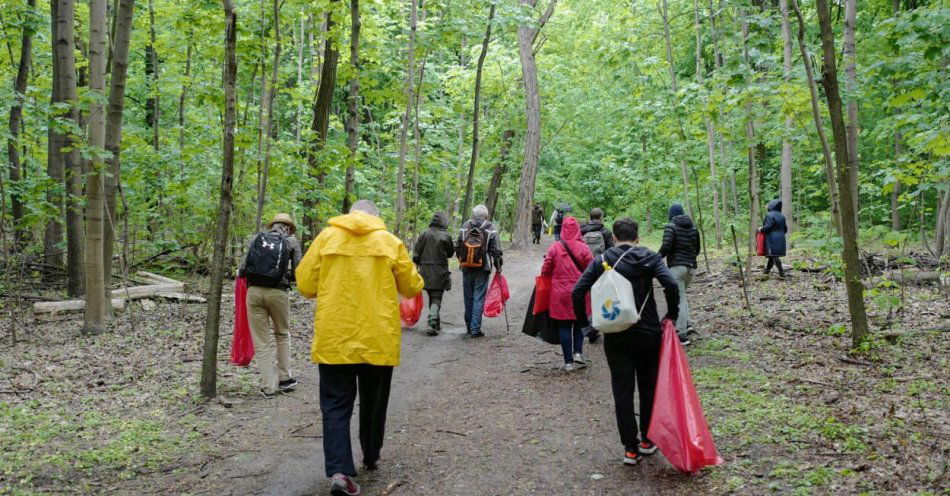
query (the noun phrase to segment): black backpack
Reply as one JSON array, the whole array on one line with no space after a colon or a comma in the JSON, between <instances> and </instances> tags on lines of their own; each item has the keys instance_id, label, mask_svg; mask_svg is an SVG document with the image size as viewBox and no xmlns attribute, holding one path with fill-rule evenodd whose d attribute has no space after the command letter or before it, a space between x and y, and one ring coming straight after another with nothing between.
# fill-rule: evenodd
<instances>
[{"instance_id":1,"label":"black backpack","mask_svg":"<svg viewBox=\"0 0 950 496\"><path fill-rule=\"evenodd\" d=\"M274 232L262 232L257 235L249 249L243 273L251 285L269 287L277 287L281 285L287 270L290 258L290 251L284 235Z\"/></svg>"}]
</instances>

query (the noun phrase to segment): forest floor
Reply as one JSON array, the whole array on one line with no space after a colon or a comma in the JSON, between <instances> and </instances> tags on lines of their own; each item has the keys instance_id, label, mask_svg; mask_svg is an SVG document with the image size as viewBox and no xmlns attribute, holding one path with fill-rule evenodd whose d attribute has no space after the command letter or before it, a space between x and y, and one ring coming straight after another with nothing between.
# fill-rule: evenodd
<instances>
[{"instance_id":1,"label":"forest floor","mask_svg":"<svg viewBox=\"0 0 950 496\"><path fill-rule=\"evenodd\" d=\"M506 274L513 294L508 306L509 331L503 318L485 319L486 339L472 340L465 336L458 274L444 304L445 331L436 338L426 337L421 328L404 330L402 364L395 372L382 462L379 471L360 474L365 494L570 494L946 494L950 446L948 395L950 304L938 287L908 287L903 312L887 320L887 311L871 306L874 337L860 353L852 353L843 327L848 321L843 285L827 275L794 271L786 281L754 274L751 295L754 317L745 309L739 279L725 256L711 258L711 272L702 267L689 294L699 335L687 350L705 414L726 464L691 476L680 475L658 454L636 467L623 467L607 371L601 343L585 347L593 366L573 373L561 372L560 349L520 333L528 298L543 255L542 247L506 254ZM63 316L18 327L19 343L0 350L0 494L63 493L325 495L316 367L308 362L313 304L295 294L292 298L293 368L302 385L294 392L267 401L257 396L257 370L227 364L231 325L223 326L219 370L220 401L203 402L197 394L204 306L163 302L147 312L133 305L134 327L124 313L106 336L80 337L81 318ZM233 313L233 297L222 308L227 323ZM191 290L200 291L207 282L197 279ZM9 328L0 333L6 344Z\"/></svg>"}]
</instances>

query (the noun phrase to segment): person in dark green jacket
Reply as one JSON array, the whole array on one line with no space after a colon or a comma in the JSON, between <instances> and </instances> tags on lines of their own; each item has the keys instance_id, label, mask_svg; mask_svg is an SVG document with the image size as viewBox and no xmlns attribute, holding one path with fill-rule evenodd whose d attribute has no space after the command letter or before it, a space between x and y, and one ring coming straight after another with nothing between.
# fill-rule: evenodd
<instances>
[{"instance_id":1,"label":"person in dark green jacket","mask_svg":"<svg viewBox=\"0 0 950 496\"><path fill-rule=\"evenodd\" d=\"M413 260L425 282L425 289L429 297L429 313L427 334L431 336L437 336L441 329L440 314L443 292L451 289L451 276L448 265L448 261L454 254L454 248L452 236L447 232L447 222L443 213L437 212L433 216L428 228L415 243L413 254Z\"/></svg>"}]
</instances>

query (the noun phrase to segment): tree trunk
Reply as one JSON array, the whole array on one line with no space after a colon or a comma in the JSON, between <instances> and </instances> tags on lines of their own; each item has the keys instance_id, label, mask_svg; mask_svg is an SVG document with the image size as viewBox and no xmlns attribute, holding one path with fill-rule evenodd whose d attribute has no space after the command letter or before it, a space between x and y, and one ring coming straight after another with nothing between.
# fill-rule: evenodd
<instances>
[{"instance_id":1,"label":"tree trunk","mask_svg":"<svg viewBox=\"0 0 950 496\"><path fill-rule=\"evenodd\" d=\"M938 195L938 203L936 211L935 248L934 252L938 257L942 257L946 255L950 255L950 227L950 182L948 182L946 191ZM921 222L921 233L924 232L923 222ZM923 202L921 202L920 208L923 213Z\"/></svg>"},{"instance_id":2,"label":"tree trunk","mask_svg":"<svg viewBox=\"0 0 950 496\"><path fill-rule=\"evenodd\" d=\"M47 175L54 185L46 189L46 200L55 210L58 215L51 216L46 225L44 235L44 266L43 278L44 282L49 282L58 276L55 269L62 267L62 255L60 246L63 240L63 227L60 216L63 212L63 196L58 185L65 184L64 156L61 150L64 140L64 136L56 130L51 118L47 125L48 130L47 135L48 140ZM52 82L50 103L52 107L62 100L59 83L60 79L59 58L57 54L58 39L57 32L57 20L58 1L54 0L50 2L51 18L51 56Z\"/></svg>"},{"instance_id":3,"label":"tree trunk","mask_svg":"<svg viewBox=\"0 0 950 496\"><path fill-rule=\"evenodd\" d=\"M19 150L19 139L23 107L31 61L32 27L25 25L22 30L19 65L14 83L13 103L9 113L9 130L10 136L7 143L7 148L9 164L9 176L12 189L16 191L16 184L21 178ZM24 213L24 206L19 194L11 193L11 211L14 228L14 249L18 251L22 248L26 232L22 220ZM31 13L36 9L36 0L27 0L27 10Z\"/></svg>"},{"instance_id":4,"label":"tree trunk","mask_svg":"<svg viewBox=\"0 0 950 496\"><path fill-rule=\"evenodd\" d=\"M191 84L191 68L193 47L191 37L189 34L189 40L186 52L186 62L184 76L184 82L179 99L178 123L179 127L179 156L183 156L183 150L185 143L185 121L187 92ZM183 159L182 164L183 167Z\"/></svg>"},{"instance_id":5,"label":"tree trunk","mask_svg":"<svg viewBox=\"0 0 950 496\"><path fill-rule=\"evenodd\" d=\"M514 230L512 238L512 246L517 247L527 246L530 242L531 217L540 149L541 115L541 107L535 55L533 43L544 24L551 16L557 0L551 0L539 23L538 28L534 28L525 23L519 24L518 31L519 50L525 95L526 115L525 149L520 182ZM522 6L536 7L537 0L520 0Z\"/></svg>"},{"instance_id":6,"label":"tree trunk","mask_svg":"<svg viewBox=\"0 0 950 496\"><path fill-rule=\"evenodd\" d=\"M153 0L148 0L149 30L149 41L146 47L146 74L148 75L149 89L149 97L146 102L146 116L148 124L152 131L152 143L153 150L158 151L159 147L160 132L159 128L160 112L160 105L158 83L157 85L159 66L159 61L156 49L155 14Z\"/></svg>"},{"instance_id":7,"label":"tree trunk","mask_svg":"<svg viewBox=\"0 0 950 496\"><path fill-rule=\"evenodd\" d=\"M890 196L891 208L891 226L893 231L898 231L902 229L899 207L899 203L901 188L901 184L899 179L895 179ZM903 152L902 133L895 129L894 140L895 168L899 165ZM895 18L899 15L900 9L900 0L893 0L892 5L892 13ZM900 113L899 107L895 111L895 113ZM893 50L897 56L897 50ZM891 83L896 85L896 82Z\"/></svg>"},{"instance_id":8,"label":"tree trunk","mask_svg":"<svg viewBox=\"0 0 950 496\"><path fill-rule=\"evenodd\" d=\"M78 147L68 135L63 135L62 148L71 147L70 151L65 153L66 187L67 283L67 295L78 296L84 293L83 259L83 217L81 209L83 166ZM75 19L75 9L74 0L57 0L56 51L59 70L59 88L61 99L69 104L68 117L79 127L80 119L79 110L77 106L74 23Z\"/></svg>"},{"instance_id":9,"label":"tree trunk","mask_svg":"<svg viewBox=\"0 0 950 496\"><path fill-rule=\"evenodd\" d=\"M780 196L782 203L782 211L787 221L789 231L794 230L793 199L793 176L792 172L793 162L793 152L792 143L788 137L793 125L793 118L790 113L785 118L781 156L780 183ZM790 84L792 77L793 60L792 55L792 43L788 15L788 0L779 0L779 7L781 14L781 25L783 41L783 76L786 84Z\"/></svg>"},{"instance_id":10,"label":"tree trunk","mask_svg":"<svg viewBox=\"0 0 950 496\"><path fill-rule=\"evenodd\" d=\"M843 51L845 63L845 81L847 100L846 108L847 114L847 124L846 128L849 164L848 165L853 172L850 176L850 187L852 193L855 223L859 221L859 181L858 116L856 62L855 26L856 22L856 0L845 0L845 17L843 31Z\"/></svg>"},{"instance_id":11,"label":"tree trunk","mask_svg":"<svg viewBox=\"0 0 950 496\"><path fill-rule=\"evenodd\" d=\"M868 325L863 293L864 288L861 281L857 227L854 204L855 200L851 186L856 171L857 159L850 156L838 80L836 64L836 55L830 10L826 0L817 0L816 4L821 32L823 55L823 81L834 138L839 196L841 203L841 232L844 243L842 257L844 261L845 280L852 328L852 342L855 347L866 339L868 334Z\"/></svg>"},{"instance_id":12,"label":"tree trunk","mask_svg":"<svg viewBox=\"0 0 950 496\"><path fill-rule=\"evenodd\" d=\"M103 215L104 211L103 182L105 164L100 155L90 159L90 169L87 175L85 212L87 225L85 259L85 285L86 289L83 334L100 334L105 331L106 307L106 286L103 268ZM91 95L88 120L88 145L94 150L102 150L105 145L105 114L102 102L105 89L105 65L107 46L107 13L106 0L89 0L89 91Z\"/></svg>"},{"instance_id":13,"label":"tree trunk","mask_svg":"<svg viewBox=\"0 0 950 496\"><path fill-rule=\"evenodd\" d=\"M323 184L326 172L321 166L319 154L326 144L333 93L335 88L337 67L340 53L329 34L325 40L324 51L324 59L320 68L320 81L313 107L313 118L311 129L314 134L313 141L308 148L307 156L308 162L308 174L311 178L316 179L317 184L312 184L311 188L317 188ZM315 193L311 192L304 200L304 223L308 228L310 239L315 238L319 231L317 204L314 199ZM326 12L326 33L329 33L335 24L332 18L332 12ZM338 0L330 0L335 4Z\"/></svg>"},{"instance_id":14,"label":"tree trunk","mask_svg":"<svg viewBox=\"0 0 950 496\"><path fill-rule=\"evenodd\" d=\"M418 207L419 203L419 184L421 161L421 145L420 110L424 97L422 93L422 86L428 53L423 58L418 81L416 85L416 93L414 105L413 131L414 143L412 203L411 212L412 215L410 229L410 246L414 245L416 237L419 211ZM423 14L420 18L424 24L426 9L423 9Z\"/></svg>"},{"instance_id":15,"label":"tree trunk","mask_svg":"<svg viewBox=\"0 0 950 496\"><path fill-rule=\"evenodd\" d=\"M805 41L805 21L796 0L789 0L799 22L797 37L806 73L806 79L809 87L812 113L822 150L826 180L828 187L832 221L837 233L841 236L840 205L838 194L838 189L830 146L825 133L822 121L817 84L814 76L811 59Z\"/></svg>"},{"instance_id":16,"label":"tree trunk","mask_svg":"<svg viewBox=\"0 0 950 496\"><path fill-rule=\"evenodd\" d=\"M704 74L705 70L702 53L702 40L700 24L700 14L698 0L693 0L696 47L696 73L697 83L703 92L703 116L706 133L708 157L710 168L710 180L712 184L713 202L713 212L716 235L716 248L721 249L722 237L718 188L717 189L718 179L716 164L715 135L712 122L707 112L708 98L705 92Z\"/></svg>"},{"instance_id":17,"label":"tree trunk","mask_svg":"<svg viewBox=\"0 0 950 496\"><path fill-rule=\"evenodd\" d=\"M755 252L755 234L760 220L759 208L760 204L756 149L756 141L754 121L753 104L752 99L747 99L744 105L745 111L745 127L747 143L747 155L749 167L748 178L748 186L750 202L749 212L750 216L747 263L746 264L746 273L751 273L751 262ZM740 10L739 14L743 41L743 62L751 68L752 64L748 46L749 31L744 12Z\"/></svg>"},{"instance_id":18,"label":"tree trunk","mask_svg":"<svg viewBox=\"0 0 950 496\"><path fill-rule=\"evenodd\" d=\"M132 20L135 0L119 0L116 14L110 86L106 118L105 147L112 155L107 161L109 173L105 179L105 221L103 227L103 274L107 287L111 280L116 225L118 221L116 196L120 182L121 162L120 158L124 107L131 31L133 24ZM111 298L105 298L107 309L111 303Z\"/></svg>"},{"instance_id":19,"label":"tree trunk","mask_svg":"<svg viewBox=\"0 0 950 496\"><path fill-rule=\"evenodd\" d=\"M509 129L503 132L499 159L494 167L491 181L489 185L486 197L486 205L489 211L490 218L494 219L502 180L507 170L509 152L512 144L512 140L515 134L515 130Z\"/></svg>"},{"instance_id":20,"label":"tree trunk","mask_svg":"<svg viewBox=\"0 0 950 496\"><path fill-rule=\"evenodd\" d=\"M462 212L467 214L472 206L474 177L479 147L479 118L481 111L480 104L482 69L486 58L491 35L493 21L497 5L493 2L490 7L485 34L482 44L482 48L477 63L474 94L473 113L472 121L473 125L472 145Z\"/></svg>"},{"instance_id":21,"label":"tree trunk","mask_svg":"<svg viewBox=\"0 0 950 496\"><path fill-rule=\"evenodd\" d=\"M407 100L405 111L401 117L400 132L400 142L396 183L397 196L396 203L396 224L394 233L398 236L402 235L406 206L404 188L405 166L408 149L408 135L409 121L414 102L415 94L413 90L414 72L415 43L417 28L417 0L409 0L410 6L410 14L409 35L407 51L408 61L405 89Z\"/></svg>"},{"instance_id":22,"label":"tree trunk","mask_svg":"<svg viewBox=\"0 0 950 496\"><path fill-rule=\"evenodd\" d=\"M222 170L219 207L214 238L214 248L206 320L205 324L201 381L201 394L209 399L216 395L216 373L221 300L232 199L231 191L233 179L234 153L234 131L236 114L235 85L237 66L236 52L237 20L233 0L223 0L225 19L225 55L223 75L223 85L225 100L223 131L223 145Z\"/></svg>"},{"instance_id":23,"label":"tree trunk","mask_svg":"<svg viewBox=\"0 0 950 496\"><path fill-rule=\"evenodd\" d=\"M348 108L348 115L346 124L347 134L347 143L350 154L345 175L344 196L342 208L342 213L347 213L352 206L355 182L355 165L357 160L359 139L360 116L359 109L359 71L360 67L359 54L359 47L361 23L359 7L359 0L351 0L350 62L352 73L349 83Z\"/></svg>"},{"instance_id":24,"label":"tree trunk","mask_svg":"<svg viewBox=\"0 0 950 496\"><path fill-rule=\"evenodd\" d=\"M274 103L279 82L279 64L281 52L280 17L279 13L280 7L280 0L273 0L272 11L275 36L275 46L273 58L272 70L269 83L265 83L265 89L262 95L262 100L261 104L267 106L263 116L264 122L261 128L262 137L264 142L263 162L257 199L256 222L256 230L260 232L262 225L263 207L265 202L270 162L270 151L273 129ZM262 79L267 81L267 76L262 72Z\"/></svg>"},{"instance_id":25,"label":"tree trunk","mask_svg":"<svg viewBox=\"0 0 950 496\"><path fill-rule=\"evenodd\" d=\"M678 93L678 88L672 53L672 46L669 26L668 7L667 0L661 0L660 7L661 17L663 21L664 33L665 49L671 88L675 108L679 106ZM689 185L687 164L685 157L680 154L679 161L682 182L683 184L683 202L691 217L696 218L689 198Z\"/></svg>"}]
</instances>

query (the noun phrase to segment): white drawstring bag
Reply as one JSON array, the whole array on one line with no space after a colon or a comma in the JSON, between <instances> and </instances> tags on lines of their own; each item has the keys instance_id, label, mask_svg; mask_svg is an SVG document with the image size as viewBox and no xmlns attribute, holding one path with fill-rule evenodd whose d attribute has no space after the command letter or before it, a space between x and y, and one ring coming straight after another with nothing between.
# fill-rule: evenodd
<instances>
[{"instance_id":1,"label":"white drawstring bag","mask_svg":"<svg viewBox=\"0 0 950 496\"><path fill-rule=\"evenodd\" d=\"M648 293L641 307L637 308L632 286L629 280L615 270L604 259L603 264L605 271L594 284L591 289L591 298L593 318L592 326L602 333L607 334L625 331L638 322L650 293ZM630 252L632 248L624 252L617 260L614 265L615 268L625 255Z\"/></svg>"}]
</instances>

